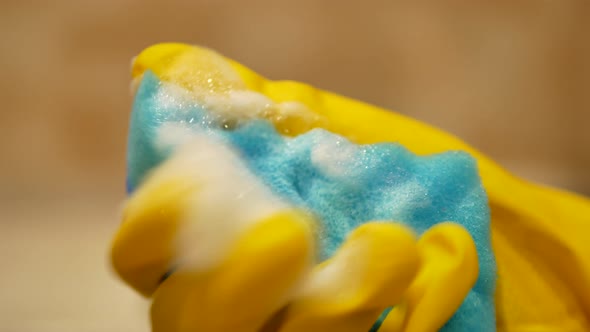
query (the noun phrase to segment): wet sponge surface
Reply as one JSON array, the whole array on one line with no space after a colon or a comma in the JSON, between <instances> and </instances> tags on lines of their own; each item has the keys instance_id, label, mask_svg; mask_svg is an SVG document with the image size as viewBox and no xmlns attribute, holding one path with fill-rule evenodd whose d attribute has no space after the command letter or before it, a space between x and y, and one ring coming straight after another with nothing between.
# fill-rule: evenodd
<instances>
[{"instance_id":1,"label":"wet sponge surface","mask_svg":"<svg viewBox=\"0 0 590 332\"><path fill-rule=\"evenodd\" d=\"M486 195L478 175L475 160L464 152L451 152L428 156L417 156L400 145L389 143L370 145L357 145L341 137L321 129L315 129L295 137L282 137L269 122L254 120L231 128L210 119L206 111L199 105L179 101L163 103L161 96L162 82L148 70L145 74L136 96L131 120L128 159L128 189L132 192L146 174L169 156L179 144L191 137L191 133L206 133L233 147L248 167L277 195L295 205L301 206L317 215L323 226L321 237L321 259L329 258L341 244L348 233L362 223L375 220L390 220L407 224L419 234L436 224L445 221L453 221L465 227L474 239L477 248L480 270L478 281L451 320L447 322L442 331L495 331L494 293L495 275L495 264L490 242L489 211Z\"/></svg>"}]
</instances>

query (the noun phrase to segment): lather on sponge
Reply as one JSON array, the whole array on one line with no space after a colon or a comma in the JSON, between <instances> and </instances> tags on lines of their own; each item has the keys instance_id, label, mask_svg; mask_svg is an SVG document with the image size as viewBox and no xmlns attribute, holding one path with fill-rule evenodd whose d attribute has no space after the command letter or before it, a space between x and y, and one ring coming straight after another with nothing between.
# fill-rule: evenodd
<instances>
[{"instance_id":1,"label":"lather on sponge","mask_svg":"<svg viewBox=\"0 0 590 332\"><path fill-rule=\"evenodd\" d=\"M475 163L465 153L446 153L418 158L398 144L360 145L355 144L398 141L419 153L441 152L453 148L474 152L444 136L439 140L428 139L433 130L401 117L290 82L267 83L246 69L207 50L176 44L163 44L146 50L136 59L133 74L140 83L132 116L129 147L129 189L135 192L129 201L125 221L115 243L112 260L122 277L146 295L155 291L152 312L154 331L219 330L256 331L263 327L279 331L367 331L385 307L395 306L379 331L429 331L443 326L444 331L495 331L493 294L495 277L494 263L490 247L487 202L478 177ZM373 221L399 221L423 236L417 243L404 226ZM306 259L314 250L313 236L319 237L317 261ZM479 278L473 289L469 290L478 272L473 238L479 260ZM171 276L158 286L155 280L172 270ZM482 172L490 165L477 154ZM256 233L257 227L269 227L275 231ZM463 228L440 222L449 220L461 224ZM250 241L257 250L239 244ZM272 240L268 247L253 244ZM310 273L311 264L324 261Z\"/></svg>"}]
</instances>

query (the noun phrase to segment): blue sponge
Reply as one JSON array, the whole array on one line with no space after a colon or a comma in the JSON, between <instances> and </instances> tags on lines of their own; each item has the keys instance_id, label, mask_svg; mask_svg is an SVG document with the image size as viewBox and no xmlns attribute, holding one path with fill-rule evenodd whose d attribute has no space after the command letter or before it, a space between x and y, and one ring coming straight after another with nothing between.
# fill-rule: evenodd
<instances>
[{"instance_id":1,"label":"blue sponge","mask_svg":"<svg viewBox=\"0 0 590 332\"><path fill-rule=\"evenodd\" d=\"M321 129L316 129L292 138L281 136L270 123L262 120L253 120L230 130L212 122L206 111L200 105L180 103L163 104L157 96L164 83L149 71L144 76L135 99L131 120L128 153L128 191L132 191L140 184L143 177L172 153L175 145L163 146L157 141L158 131L167 124L180 124L189 131L205 132L233 146L253 172L275 193L291 203L311 211L321 220L325 230L321 236L321 260L330 257L341 244L348 233L362 223L374 220L392 220L407 224L419 234L439 222L451 221L464 225L476 243L480 268L479 278L459 309L441 330L448 332L495 331L494 293L495 279L495 264L490 242L489 211L486 195L479 178L475 160L464 152L451 152L427 156L416 156L401 145L389 143L369 145L356 145L341 137Z\"/></svg>"}]
</instances>

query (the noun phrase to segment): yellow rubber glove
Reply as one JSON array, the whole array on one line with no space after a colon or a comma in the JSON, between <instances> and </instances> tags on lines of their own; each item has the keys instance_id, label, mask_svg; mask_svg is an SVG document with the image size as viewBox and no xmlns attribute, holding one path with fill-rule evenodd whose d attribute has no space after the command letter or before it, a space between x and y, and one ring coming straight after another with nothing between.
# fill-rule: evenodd
<instances>
[{"instance_id":1,"label":"yellow rubber glove","mask_svg":"<svg viewBox=\"0 0 590 332\"><path fill-rule=\"evenodd\" d=\"M269 208L267 202L274 199L248 172L235 166L231 153L218 146L211 147L220 157L228 158L229 163L211 168L193 155L196 148L207 159L207 145L190 145L182 149L152 173L126 204L123 223L113 243L112 260L115 270L126 282L143 294L154 298L152 309L152 324L154 332L197 331L257 331L272 315L287 303L291 293L311 268L314 260L314 221L308 215L278 201ZM226 180L236 186L224 186Z\"/></svg>"},{"instance_id":2,"label":"yellow rubber glove","mask_svg":"<svg viewBox=\"0 0 590 332\"><path fill-rule=\"evenodd\" d=\"M407 332L436 331L451 317L475 281L478 275L476 249L468 233L462 228L455 224L449 223L442 223L433 227L423 234L417 245L422 255L424 264L419 273L406 292L406 302L395 308L387 317L379 331L384 332Z\"/></svg>"},{"instance_id":3,"label":"yellow rubber glove","mask_svg":"<svg viewBox=\"0 0 590 332\"><path fill-rule=\"evenodd\" d=\"M209 57L210 51L181 44L160 44L147 49L138 56L133 65L133 76L137 80L145 69L151 69L161 80L172 81L188 88L206 83L198 81L204 76L181 65L187 58L216 70L229 66L239 75L233 81L211 81L212 89L230 89L237 86L260 92L277 103L299 102L304 104L316 117L286 119L270 118L283 133L294 135L305 131L312 127L322 127L359 143L398 142L418 154L428 154L442 152L450 149L467 151L477 158L481 176L489 196L492 213L492 226L493 246L497 260L499 278L496 296L498 331L590 331L590 249L585 235L590 234L590 202L585 198L561 191L532 184L514 177L488 158L451 135L401 115L313 88L297 82L275 82L267 80L239 64L227 59L223 65L218 66L218 57ZM155 254L162 255L166 252L153 249Z\"/></svg>"},{"instance_id":4,"label":"yellow rubber glove","mask_svg":"<svg viewBox=\"0 0 590 332\"><path fill-rule=\"evenodd\" d=\"M321 265L315 271L307 285L314 290L293 300L286 312L282 332L296 332L300 331L319 332L323 331L356 332L368 331L385 307L397 305L384 322L379 331L390 332L398 331L417 332L435 331L442 327L458 308L478 277L477 256L475 246L469 234L459 225L451 223L441 223L426 231L414 247L409 233L399 226L387 223L369 223L358 227L351 235L335 257ZM325 274L337 274L331 278L326 278ZM360 274L364 278L350 278L355 276ZM325 279L333 280L330 285Z\"/></svg>"},{"instance_id":5,"label":"yellow rubber glove","mask_svg":"<svg viewBox=\"0 0 590 332\"><path fill-rule=\"evenodd\" d=\"M242 216L250 214L238 204L257 205L258 201L272 199L256 182L250 182L248 194L236 200L231 187L217 196L221 176L231 183L238 184L242 181L256 181L243 171L233 172L229 169L209 169L193 157L196 146L188 146L175 154L153 172L127 202L122 225L113 244L112 259L115 269L124 280L144 295L153 298L151 313L153 331L179 332L202 331L270 332L323 331L352 332L369 330L385 308L403 303L411 307L407 314L396 314L401 318L397 324L386 320L387 328L406 329L410 331L428 331L439 328L452 316L477 279L477 257L475 245L466 230L451 223L443 223L431 228L417 242L411 230L401 224L374 221L362 225L351 233L344 244L332 258L313 268L314 236L317 226L310 216L286 206L247 218ZM228 209L236 209L241 215L225 219ZM212 198L207 205L199 205L194 202ZM200 146L201 155L208 152ZM214 149L224 151L219 145Z\"/></svg>"}]
</instances>

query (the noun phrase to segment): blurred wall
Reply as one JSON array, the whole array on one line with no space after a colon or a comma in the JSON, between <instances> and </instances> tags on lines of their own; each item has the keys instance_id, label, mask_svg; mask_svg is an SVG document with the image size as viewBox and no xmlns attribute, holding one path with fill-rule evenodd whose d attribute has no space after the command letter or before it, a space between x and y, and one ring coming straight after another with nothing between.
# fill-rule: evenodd
<instances>
[{"instance_id":1,"label":"blurred wall","mask_svg":"<svg viewBox=\"0 0 590 332\"><path fill-rule=\"evenodd\" d=\"M0 97L2 108L0 112L0 209L1 263L9 271L0 277L0 293L6 294L0 301L0 316L13 317L0 323L0 331L81 331L101 330L105 320L128 331L145 329L144 316L137 314L134 295L115 281L105 267L108 242L118 223L118 207L123 198L126 131L131 101L129 91L129 66L131 57L150 44L169 40L207 45L273 79L294 79L404 113L454 133L520 175L536 181L590 194L590 133L587 127L590 123L590 1L457 1L273 1L181 0L161 2L123 0L83 1L5 1L0 2L0 38L3 42L0 58Z\"/></svg>"},{"instance_id":2,"label":"blurred wall","mask_svg":"<svg viewBox=\"0 0 590 332\"><path fill-rule=\"evenodd\" d=\"M507 167L528 178L586 193L590 191L590 155L588 148L590 136L586 126L590 121L590 4L586 1L442 1L418 2L370 1L257 1L253 2L213 0L177 1L154 5L142 1L110 0L92 3L75 1L2 3L0 33L4 44L0 63L3 75L0 92L3 103L0 125L0 146L3 158L1 179L4 189L32 192L47 191L54 193L75 184L76 188L102 186L119 189L123 181L125 138L130 103L128 70L131 57L150 44L163 41L180 41L210 46L273 79L295 79L404 113L452 132L494 157Z\"/></svg>"}]
</instances>

